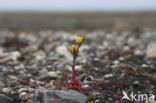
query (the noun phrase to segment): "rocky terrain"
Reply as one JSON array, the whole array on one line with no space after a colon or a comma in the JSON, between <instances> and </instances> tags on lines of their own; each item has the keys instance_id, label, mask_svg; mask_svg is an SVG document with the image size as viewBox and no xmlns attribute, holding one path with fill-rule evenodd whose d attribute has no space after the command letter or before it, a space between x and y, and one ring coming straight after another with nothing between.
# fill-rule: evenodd
<instances>
[{"instance_id":1,"label":"rocky terrain","mask_svg":"<svg viewBox=\"0 0 156 103\"><path fill-rule=\"evenodd\" d=\"M136 93L143 93L156 95L153 93L156 92L156 46L156 30L149 28L139 28L132 30L122 30L118 31L112 30L112 31L102 28L104 29L88 31L82 30L73 31L55 30L42 30L34 32L27 31L19 32L4 30L0 30L0 103L121 103L120 98L117 96L123 97L123 91L130 94L132 91ZM71 66L72 64L72 57L67 48L67 47L72 45L73 41L76 36L84 36L84 41L80 47L79 56L76 62L76 69L79 74L79 76L83 89L80 91L76 91L65 87L65 84L71 80L72 72ZM127 103L131 103L131 101L125 100L121 102ZM154 102L146 101L148 103L156 103ZM145 102L144 100L138 103ZM149 90L150 87L153 91Z\"/></svg>"}]
</instances>

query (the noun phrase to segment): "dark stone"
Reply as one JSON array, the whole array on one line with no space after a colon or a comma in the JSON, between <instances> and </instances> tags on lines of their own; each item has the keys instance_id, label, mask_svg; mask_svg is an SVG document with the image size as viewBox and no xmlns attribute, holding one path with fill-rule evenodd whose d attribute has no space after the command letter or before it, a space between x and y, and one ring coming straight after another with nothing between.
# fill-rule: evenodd
<instances>
[{"instance_id":1,"label":"dark stone","mask_svg":"<svg viewBox=\"0 0 156 103\"><path fill-rule=\"evenodd\" d=\"M63 90L39 90L37 91L36 92L34 98L34 102L37 103L37 102L44 103L56 103L54 102L59 103L86 103L87 99L87 97L83 94L79 92L71 90L65 90L67 91Z\"/></svg>"},{"instance_id":2,"label":"dark stone","mask_svg":"<svg viewBox=\"0 0 156 103\"><path fill-rule=\"evenodd\" d=\"M7 96L0 95L0 103L13 103L13 102L12 98L11 98Z\"/></svg>"}]
</instances>

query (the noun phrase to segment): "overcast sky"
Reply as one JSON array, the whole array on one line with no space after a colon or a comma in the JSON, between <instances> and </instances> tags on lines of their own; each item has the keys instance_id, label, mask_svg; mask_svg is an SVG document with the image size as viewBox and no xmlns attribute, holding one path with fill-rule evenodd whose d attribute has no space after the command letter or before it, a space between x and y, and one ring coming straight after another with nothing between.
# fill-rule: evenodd
<instances>
[{"instance_id":1,"label":"overcast sky","mask_svg":"<svg viewBox=\"0 0 156 103\"><path fill-rule=\"evenodd\" d=\"M144 11L144 10L148 11L155 10L156 12L156 0L0 0L0 11L56 11L54 12L63 11L69 12L82 11Z\"/></svg>"}]
</instances>

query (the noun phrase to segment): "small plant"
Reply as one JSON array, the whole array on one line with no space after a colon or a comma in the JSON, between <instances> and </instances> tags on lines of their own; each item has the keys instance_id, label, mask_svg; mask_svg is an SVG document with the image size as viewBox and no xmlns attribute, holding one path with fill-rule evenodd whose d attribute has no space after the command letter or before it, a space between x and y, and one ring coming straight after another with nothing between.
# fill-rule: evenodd
<instances>
[{"instance_id":1,"label":"small plant","mask_svg":"<svg viewBox=\"0 0 156 103\"><path fill-rule=\"evenodd\" d=\"M76 77L78 74L76 70L75 69L75 63L78 56L79 50L80 47L83 40L83 37L76 37L75 40L75 44L74 44L70 47L68 47L69 50L73 57L72 72L72 81L66 85L68 86L66 87L78 90L81 88L81 84L80 83L77 79Z\"/></svg>"}]
</instances>

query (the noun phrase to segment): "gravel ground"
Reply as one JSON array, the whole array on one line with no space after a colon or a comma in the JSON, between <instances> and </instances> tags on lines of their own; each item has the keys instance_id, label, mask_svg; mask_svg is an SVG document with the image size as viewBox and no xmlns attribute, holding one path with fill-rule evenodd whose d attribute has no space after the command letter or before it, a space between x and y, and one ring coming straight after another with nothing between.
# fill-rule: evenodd
<instances>
[{"instance_id":1,"label":"gravel ground","mask_svg":"<svg viewBox=\"0 0 156 103\"><path fill-rule=\"evenodd\" d=\"M117 93L121 98L123 95L123 91L129 95L133 92L138 94L137 99L139 94L151 94L152 92L143 85L145 85L151 88L156 92L156 35L156 30L152 30L148 28L144 28L140 29L132 30L112 31L104 29L98 30L93 30L90 32L83 30L72 32L60 30L55 31L51 30L40 31L34 32L14 32L5 30L0 32L0 95L0 101L2 96L6 97L8 101L12 101L15 103L34 103L34 91L38 89L42 90L53 88L42 84L50 84L54 86L59 86L62 84L68 83L71 79L72 73L71 69L72 61L72 57L67 48L67 47L72 45L73 41L76 36L84 36L84 41L80 47L79 56L76 62L76 69L78 72L81 79L82 86L83 88L91 86L95 84L97 88L86 89L82 92L88 97L87 103L120 103L120 99L111 93ZM123 101L126 103L144 103L145 101L131 101L124 99ZM152 102L146 101L148 103L156 103ZM93 92L90 94L87 92ZM3 102L8 103L10 102Z\"/></svg>"}]
</instances>

